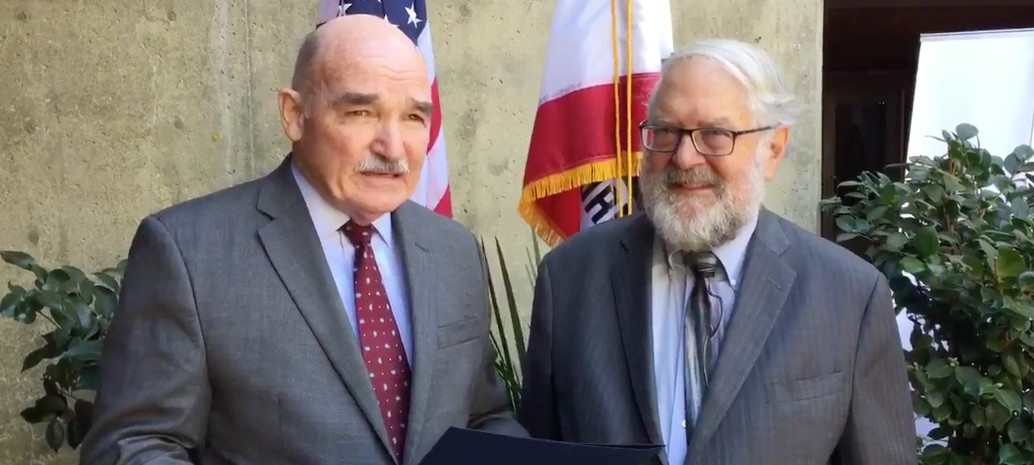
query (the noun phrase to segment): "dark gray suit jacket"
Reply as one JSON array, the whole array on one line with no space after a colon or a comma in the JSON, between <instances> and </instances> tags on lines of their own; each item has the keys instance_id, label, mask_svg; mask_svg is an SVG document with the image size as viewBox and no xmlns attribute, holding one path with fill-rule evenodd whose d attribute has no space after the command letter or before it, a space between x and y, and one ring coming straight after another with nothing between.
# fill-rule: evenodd
<instances>
[{"instance_id":1,"label":"dark gray suit jacket","mask_svg":"<svg viewBox=\"0 0 1034 465\"><path fill-rule=\"evenodd\" d=\"M763 210L747 252L741 287L702 412L688 450L688 465L907 465L916 463L915 434L908 383L888 283L874 267L843 249ZM519 417L533 436L577 442L662 444L653 378L649 269L655 230L642 214L601 224L567 241L546 255L539 269L525 369L525 382ZM667 463L663 452L654 463Z\"/></svg>"},{"instance_id":2,"label":"dark gray suit jacket","mask_svg":"<svg viewBox=\"0 0 1034 465\"><path fill-rule=\"evenodd\" d=\"M133 240L121 301L104 345L94 425L80 452L83 465L186 464L386 465L396 463L389 453L387 436L367 371L300 191L292 178L288 159L274 172L264 178L178 205L144 219ZM518 435L526 434L515 419L494 368L489 334L490 318L484 262L474 237L462 226L413 203L405 203L392 217L408 285L414 340L413 398L403 463L416 465L449 426L477 428Z\"/></svg>"}]
</instances>

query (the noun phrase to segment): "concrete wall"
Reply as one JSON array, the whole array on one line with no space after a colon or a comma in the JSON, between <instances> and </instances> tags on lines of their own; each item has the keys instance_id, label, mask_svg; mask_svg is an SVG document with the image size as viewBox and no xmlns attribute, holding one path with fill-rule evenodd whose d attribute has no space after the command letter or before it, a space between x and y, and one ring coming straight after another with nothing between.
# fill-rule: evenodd
<instances>
[{"instance_id":1,"label":"concrete wall","mask_svg":"<svg viewBox=\"0 0 1034 465\"><path fill-rule=\"evenodd\" d=\"M287 148L277 122L274 88L286 84L297 43L314 25L316 0L157 0L145 2L3 0L0 9L0 139L0 249L27 250L47 265L72 264L92 270L109 265L124 255L137 221L155 209L263 174L275 166ZM488 239L499 236L512 263L523 263L531 233L516 213L526 149L536 103L553 3L492 0L438 0L430 2L457 219ZM794 135L792 153L770 195L769 207L814 230L819 189L819 94L821 59L821 0L731 0L723 4L702 0L672 1L676 44L698 37L725 36L758 41L781 59L810 106ZM74 463L73 453L54 454L43 447L42 430L25 424L16 414L37 396L39 369L19 374L22 358L33 346L34 329L0 320L0 465ZM0 267L0 282L25 279L8 267ZM520 288L517 301L530 304L529 288Z\"/></svg>"}]
</instances>

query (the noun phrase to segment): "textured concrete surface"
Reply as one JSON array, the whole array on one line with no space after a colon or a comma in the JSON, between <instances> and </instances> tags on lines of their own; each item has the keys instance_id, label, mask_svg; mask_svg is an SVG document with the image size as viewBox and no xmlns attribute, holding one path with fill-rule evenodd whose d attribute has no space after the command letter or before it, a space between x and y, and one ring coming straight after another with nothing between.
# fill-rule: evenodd
<instances>
[{"instance_id":1,"label":"textured concrete surface","mask_svg":"<svg viewBox=\"0 0 1034 465\"><path fill-rule=\"evenodd\" d=\"M124 255L137 222L150 211L265 173L276 165L287 148L279 130L274 89L287 82L297 43L313 26L317 0L158 0L145 2L4 0L0 5L0 75L6 84L0 91L0 249L26 250L48 265L73 264L91 270L110 265ZM516 212L527 145L535 110L553 1L517 2L498 0L438 0L429 2L442 96L456 217L488 241L498 236L511 263L523 266L531 235ZM794 136L791 154L771 192L769 206L814 230L819 189L819 95L822 21L820 0L732 0L723 4L701 0L672 1L676 45L696 37L723 36L757 41L775 52L810 105ZM17 415L40 391L38 370L19 374L21 361L39 330L0 320L0 465L74 463L74 453L53 454L42 445L42 429L26 425ZM0 265L0 283L25 277ZM530 305L530 287L516 289L519 305Z\"/></svg>"}]
</instances>

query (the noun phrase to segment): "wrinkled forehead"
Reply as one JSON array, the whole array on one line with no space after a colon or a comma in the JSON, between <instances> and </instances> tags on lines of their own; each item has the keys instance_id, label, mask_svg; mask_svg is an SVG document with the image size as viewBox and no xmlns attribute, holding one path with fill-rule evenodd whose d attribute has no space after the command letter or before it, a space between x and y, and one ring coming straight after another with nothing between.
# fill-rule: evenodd
<instances>
[{"instance_id":1,"label":"wrinkled forehead","mask_svg":"<svg viewBox=\"0 0 1034 465\"><path fill-rule=\"evenodd\" d=\"M431 84L423 58L415 48L404 48L400 46L373 47L368 43L332 45L318 60L315 71L322 91L337 92L344 90L359 91L359 87L365 87L368 92L378 88L382 91L391 90L404 93L413 98L430 97Z\"/></svg>"},{"instance_id":2,"label":"wrinkled forehead","mask_svg":"<svg viewBox=\"0 0 1034 465\"><path fill-rule=\"evenodd\" d=\"M749 126L754 118L746 88L720 65L710 59L695 57L670 64L663 74L652 98L650 118L683 125L688 127L709 126Z\"/></svg>"}]
</instances>

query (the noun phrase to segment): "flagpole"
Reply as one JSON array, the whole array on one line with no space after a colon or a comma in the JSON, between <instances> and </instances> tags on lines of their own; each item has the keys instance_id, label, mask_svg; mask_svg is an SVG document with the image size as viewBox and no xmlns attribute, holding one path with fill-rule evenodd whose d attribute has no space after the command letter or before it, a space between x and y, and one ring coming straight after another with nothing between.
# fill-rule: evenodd
<instances>
[{"instance_id":1,"label":"flagpole","mask_svg":"<svg viewBox=\"0 0 1034 465\"><path fill-rule=\"evenodd\" d=\"M618 184L622 178L622 165L621 160L622 146L621 139L620 86L620 76L621 76L618 33L618 15L617 4L618 0L611 0L612 38L612 47L613 65L614 71L613 80L615 119L615 140L616 174L614 186L614 199L616 210L616 216L620 218L623 214L620 204L620 190Z\"/></svg>"},{"instance_id":2,"label":"flagpole","mask_svg":"<svg viewBox=\"0 0 1034 465\"><path fill-rule=\"evenodd\" d=\"M626 52L627 56L626 65L627 74L625 103L626 103L626 153L628 164L627 176L628 174L627 198L628 214L631 215L633 211L633 178L632 159L633 155L632 132L633 128L632 115L632 104L633 98L632 94L633 66L633 57L632 50L633 36L632 11L634 0L626 0L627 9L626 22L627 31L626 34ZM616 201L620 202L620 198L616 196ZM619 205L619 209L623 210L624 207Z\"/></svg>"}]
</instances>

